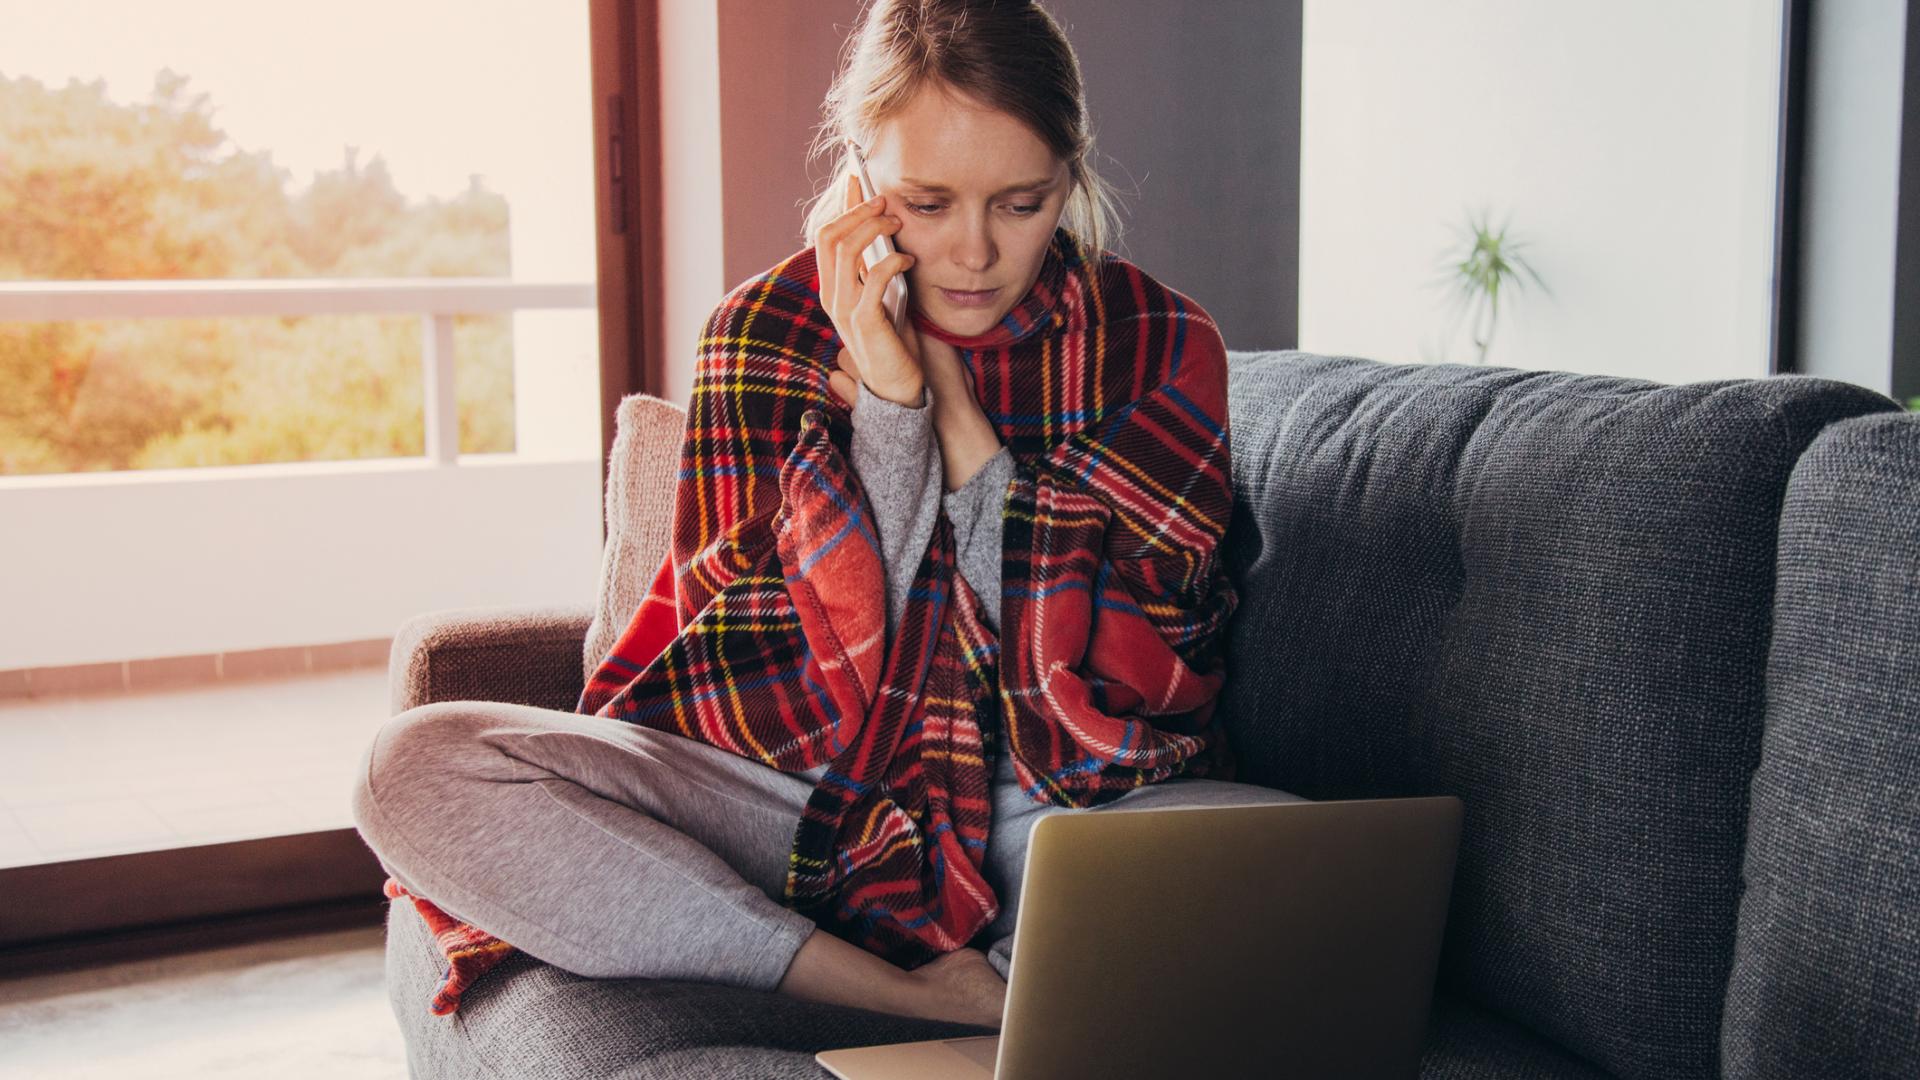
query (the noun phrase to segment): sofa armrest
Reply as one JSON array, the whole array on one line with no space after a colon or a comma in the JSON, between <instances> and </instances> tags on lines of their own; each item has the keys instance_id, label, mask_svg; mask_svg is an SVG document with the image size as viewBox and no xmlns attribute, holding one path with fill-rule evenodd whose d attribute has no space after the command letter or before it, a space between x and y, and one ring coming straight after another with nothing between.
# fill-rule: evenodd
<instances>
[{"instance_id":1,"label":"sofa armrest","mask_svg":"<svg viewBox=\"0 0 1920 1080\"><path fill-rule=\"evenodd\" d=\"M548 605L452 609L421 614L406 621L395 634L389 660L390 708L396 714L426 703L459 700L480 700L529 705L572 712L583 689L583 645L595 608Z\"/></svg>"}]
</instances>

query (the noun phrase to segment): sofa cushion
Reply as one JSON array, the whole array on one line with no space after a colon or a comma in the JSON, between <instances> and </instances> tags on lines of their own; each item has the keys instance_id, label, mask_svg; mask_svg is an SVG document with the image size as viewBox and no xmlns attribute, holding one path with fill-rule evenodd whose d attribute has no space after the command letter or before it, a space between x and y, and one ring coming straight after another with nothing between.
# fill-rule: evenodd
<instances>
[{"instance_id":1,"label":"sofa cushion","mask_svg":"<svg viewBox=\"0 0 1920 1080\"><path fill-rule=\"evenodd\" d=\"M671 402L639 393L624 397L616 410L616 432L607 463L604 497L605 533L595 611L582 647L582 683L589 681L637 610L669 550L674 486L677 479L686 412ZM572 710L578 697L561 708Z\"/></svg>"},{"instance_id":2,"label":"sofa cushion","mask_svg":"<svg viewBox=\"0 0 1920 1080\"><path fill-rule=\"evenodd\" d=\"M1733 1079L1827 1075L1899 1078L1920 1077L1920 416L1887 414L1830 426L1811 446L1793 471L1782 512L1774 629L1768 675L1767 730L1753 783L1745 880L1723 1035L1726 1076Z\"/></svg>"},{"instance_id":3,"label":"sofa cushion","mask_svg":"<svg viewBox=\"0 0 1920 1080\"><path fill-rule=\"evenodd\" d=\"M1862 387L1804 376L1669 385L1611 377L1453 365L1409 365L1286 352L1230 354L1230 405L1236 509L1226 548L1242 601L1233 623L1223 714L1245 778L1317 798L1453 794L1467 813L1440 976L1443 990L1502 1014L1624 1078L1717 1075L1720 1015L1731 962L1748 778L1758 759L1779 503L1795 459L1825 424L1895 405Z\"/></svg>"},{"instance_id":4,"label":"sofa cushion","mask_svg":"<svg viewBox=\"0 0 1920 1080\"><path fill-rule=\"evenodd\" d=\"M517 951L466 990L458 1011L447 1017L431 1015L426 1007L446 963L412 903L389 904L385 976L391 1003L406 1043L412 1080L470 1080L474 1078L668 1080L719 1077L821 1080L830 1075L812 1060L823 1049L983 1034L987 1029L803 1002L785 995L700 983L629 979L595 979L576 975Z\"/></svg>"},{"instance_id":5,"label":"sofa cushion","mask_svg":"<svg viewBox=\"0 0 1920 1080\"><path fill-rule=\"evenodd\" d=\"M1441 996L1435 1000L1427 1031L1427 1043L1420 1069L1421 1080L1607 1080L1609 1075L1513 1022L1453 997Z\"/></svg>"}]
</instances>

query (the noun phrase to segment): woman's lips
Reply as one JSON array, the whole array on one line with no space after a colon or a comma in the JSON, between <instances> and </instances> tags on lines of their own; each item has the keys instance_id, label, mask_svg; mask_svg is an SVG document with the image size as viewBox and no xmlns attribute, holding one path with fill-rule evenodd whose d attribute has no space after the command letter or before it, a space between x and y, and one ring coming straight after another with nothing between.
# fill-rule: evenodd
<instances>
[{"instance_id":1,"label":"woman's lips","mask_svg":"<svg viewBox=\"0 0 1920 1080\"><path fill-rule=\"evenodd\" d=\"M998 288L976 292L961 292L939 287L939 292L948 303L958 307L981 307L989 305L998 292Z\"/></svg>"}]
</instances>

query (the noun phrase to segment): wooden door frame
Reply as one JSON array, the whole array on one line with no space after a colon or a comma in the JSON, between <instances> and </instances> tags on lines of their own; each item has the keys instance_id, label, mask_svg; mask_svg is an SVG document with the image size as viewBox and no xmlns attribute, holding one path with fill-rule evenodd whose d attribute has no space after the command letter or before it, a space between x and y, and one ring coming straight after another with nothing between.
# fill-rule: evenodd
<instances>
[{"instance_id":1,"label":"wooden door frame","mask_svg":"<svg viewBox=\"0 0 1920 1080\"><path fill-rule=\"evenodd\" d=\"M589 0L592 49L596 215L597 289L600 351L599 420L601 428L600 491L604 492L619 402L633 393L658 394L664 382L661 368L663 307L660 230L660 82L658 70L658 0ZM608 535L602 498L602 542Z\"/></svg>"}]
</instances>

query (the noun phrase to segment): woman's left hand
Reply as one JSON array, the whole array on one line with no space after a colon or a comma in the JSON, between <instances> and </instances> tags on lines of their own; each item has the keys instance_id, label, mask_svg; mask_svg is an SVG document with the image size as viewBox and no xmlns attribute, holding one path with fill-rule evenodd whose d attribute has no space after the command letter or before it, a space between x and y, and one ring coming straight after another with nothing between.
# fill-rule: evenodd
<instances>
[{"instance_id":1,"label":"woman's left hand","mask_svg":"<svg viewBox=\"0 0 1920 1080\"><path fill-rule=\"evenodd\" d=\"M924 375L934 411L933 420L941 449L946 491L953 491L963 486L1002 446L996 431L979 403L970 372L954 347L930 335L921 335Z\"/></svg>"},{"instance_id":2,"label":"woman's left hand","mask_svg":"<svg viewBox=\"0 0 1920 1080\"><path fill-rule=\"evenodd\" d=\"M999 437L977 400L970 373L955 347L933 335L920 333L909 317L901 335L910 349L920 357L933 412L932 418L942 457L945 490L958 490L1002 447ZM836 359L840 370L830 377L830 388L849 405L853 404L858 388L858 372L844 349Z\"/></svg>"}]
</instances>

